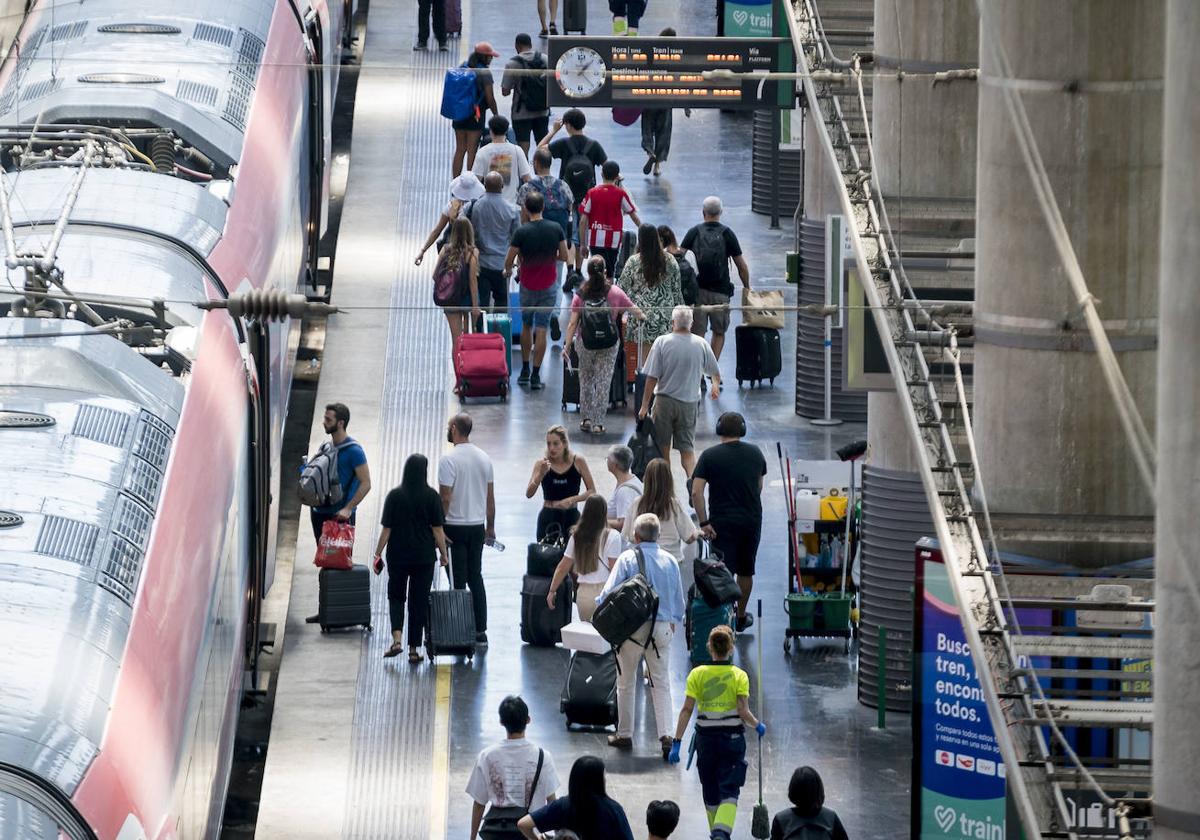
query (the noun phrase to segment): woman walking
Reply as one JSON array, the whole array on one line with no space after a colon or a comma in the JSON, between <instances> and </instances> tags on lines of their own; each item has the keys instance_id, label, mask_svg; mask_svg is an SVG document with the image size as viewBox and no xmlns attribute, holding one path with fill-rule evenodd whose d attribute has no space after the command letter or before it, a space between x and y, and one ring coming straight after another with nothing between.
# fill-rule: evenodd
<instances>
[{"instance_id":1,"label":"woman walking","mask_svg":"<svg viewBox=\"0 0 1200 840\"><path fill-rule=\"evenodd\" d=\"M643 109L640 119L641 146L648 156L642 170L645 175L652 174L656 177L660 176L662 164L666 162L670 151L673 123L673 109L669 108ZM677 33L673 28L667 27L660 32L660 37L674 37ZM685 115L690 117L690 109L685 109Z\"/></svg>"},{"instance_id":2,"label":"woman walking","mask_svg":"<svg viewBox=\"0 0 1200 840\"><path fill-rule=\"evenodd\" d=\"M680 272L680 284L683 304L689 306L695 306L698 296L698 283L694 256L680 248L674 231L668 225L661 225L657 228L664 250L675 260Z\"/></svg>"},{"instance_id":3,"label":"woman walking","mask_svg":"<svg viewBox=\"0 0 1200 840\"><path fill-rule=\"evenodd\" d=\"M573 528L562 558L555 570L547 598L547 604L551 610L555 610L557 590L569 573L576 575L576 599L580 620L590 622L597 605L595 599L603 588L612 567L622 550L621 534L607 526L607 503L601 495L591 495L584 503L581 517Z\"/></svg>"},{"instance_id":4,"label":"woman walking","mask_svg":"<svg viewBox=\"0 0 1200 840\"><path fill-rule=\"evenodd\" d=\"M526 498L533 498L540 486L543 494L543 507L537 518L536 539L541 542L552 525L557 525L561 533L566 533L579 520L580 514L576 506L595 493L595 485L586 460L570 451L567 431L560 425L554 425L547 431L545 455L535 463L526 491Z\"/></svg>"},{"instance_id":5,"label":"woman walking","mask_svg":"<svg viewBox=\"0 0 1200 840\"><path fill-rule=\"evenodd\" d=\"M673 307L683 303L679 268L675 260L664 251L656 227L647 223L639 226L637 250L626 262L617 284L645 314L645 320L630 326L630 340L642 343L642 358L648 356L651 345L655 339L671 331L671 314Z\"/></svg>"},{"instance_id":6,"label":"woman walking","mask_svg":"<svg viewBox=\"0 0 1200 840\"><path fill-rule=\"evenodd\" d=\"M429 596L437 562L444 567L448 562L447 546L443 529L443 511L439 493L427 484L428 461L424 455L414 454L408 457L404 465L401 484L390 491L385 500L381 520L382 529L377 544L374 567L377 575L384 567L382 556L385 546L387 551L388 594L393 643L383 656L390 659L402 652L404 614L406 599L409 605L408 628L408 662L419 663L422 657L418 650L426 623Z\"/></svg>"},{"instance_id":7,"label":"woman walking","mask_svg":"<svg viewBox=\"0 0 1200 840\"><path fill-rule=\"evenodd\" d=\"M450 332L452 353L459 337L467 328L468 309L475 319L480 315L478 287L478 251L474 243L474 231L471 222L465 218L457 218L451 225L450 235L446 245L439 254L433 275L434 285L434 301L443 308Z\"/></svg>"},{"instance_id":8,"label":"woman walking","mask_svg":"<svg viewBox=\"0 0 1200 840\"><path fill-rule=\"evenodd\" d=\"M633 501L624 516L623 538L632 545L634 533L634 523L638 516L647 513L655 514L660 520L659 549L671 554L677 561L682 560L684 545L694 543L699 535L698 528L676 498L670 464L661 458L655 458L648 463L643 479L643 493ZM691 574L690 569L684 577L688 578Z\"/></svg>"},{"instance_id":9,"label":"woman walking","mask_svg":"<svg viewBox=\"0 0 1200 840\"><path fill-rule=\"evenodd\" d=\"M699 709L694 734L694 748L710 830L710 840L730 840L736 816L737 800L747 774L746 749L743 724L754 728L761 739L767 728L749 710L749 679L745 671L731 664L734 637L732 629L726 625L719 625L710 632L706 647L714 662L693 668L686 681L685 695L668 761L679 763L682 738L694 710Z\"/></svg>"},{"instance_id":10,"label":"woman walking","mask_svg":"<svg viewBox=\"0 0 1200 840\"><path fill-rule=\"evenodd\" d=\"M527 840L539 840L545 832L570 831L581 840L633 840L633 835L622 806L606 794L605 763L598 757L585 755L575 761L570 772L567 795L522 817L518 822L518 828Z\"/></svg>"},{"instance_id":11,"label":"woman walking","mask_svg":"<svg viewBox=\"0 0 1200 840\"><path fill-rule=\"evenodd\" d=\"M470 173L473 167L476 153L486 120L486 114L490 110L494 116L499 116L494 94L494 79L489 67L492 59L500 55L489 42L478 42L465 63L466 67L476 69L476 104L473 116L451 122L455 137L455 148L452 158L452 178L464 172Z\"/></svg>"},{"instance_id":12,"label":"woman walking","mask_svg":"<svg viewBox=\"0 0 1200 840\"><path fill-rule=\"evenodd\" d=\"M478 178L468 171L450 182L450 201L441 213L437 222L427 237L414 261L415 266L421 265L425 255L447 228L461 215L469 216L471 205L485 194L484 187ZM440 243L438 247L439 252L445 243Z\"/></svg>"},{"instance_id":13,"label":"woman walking","mask_svg":"<svg viewBox=\"0 0 1200 840\"><path fill-rule=\"evenodd\" d=\"M848 835L837 814L831 809L824 806L825 796L822 779L816 770L809 766L801 766L793 772L788 788L788 798L794 807L776 813L771 824L770 840L785 840L792 837L815 836L828 837L832 840L849 840Z\"/></svg>"},{"instance_id":14,"label":"woman walking","mask_svg":"<svg viewBox=\"0 0 1200 840\"><path fill-rule=\"evenodd\" d=\"M603 257L593 256L586 262L587 276L572 299L571 314L566 333L565 347L574 347L579 363L581 433L604 434L603 420L608 410L610 386L617 354L620 350L619 326L623 312L629 311L638 320L646 317L621 289L612 285L607 276ZM609 346L589 349L590 336L597 332L591 319L612 319L607 325L616 329L617 339Z\"/></svg>"}]
</instances>

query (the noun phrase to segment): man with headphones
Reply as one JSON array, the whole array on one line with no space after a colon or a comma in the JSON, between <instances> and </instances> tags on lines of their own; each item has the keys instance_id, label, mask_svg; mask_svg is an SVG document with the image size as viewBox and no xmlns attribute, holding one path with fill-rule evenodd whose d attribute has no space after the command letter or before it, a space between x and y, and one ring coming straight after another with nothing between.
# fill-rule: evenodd
<instances>
[{"instance_id":1,"label":"man with headphones","mask_svg":"<svg viewBox=\"0 0 1200 840\"><path fill-rule=\"evenodd\" d=\"M752 590L756 556L761 536L762 514L761 494L767 469L766 458L757 446L743 441L747 431L745 419L739 412L725 412L718 419L715 430L722 442L707 449L701 454L694 470L691 493L703 537L712 541L713 548L721 553L724 563L736 577L742 594L737 606L736 629L740 632L751 626L754 617L746 611Z\"/></svg>"}]
</instances>

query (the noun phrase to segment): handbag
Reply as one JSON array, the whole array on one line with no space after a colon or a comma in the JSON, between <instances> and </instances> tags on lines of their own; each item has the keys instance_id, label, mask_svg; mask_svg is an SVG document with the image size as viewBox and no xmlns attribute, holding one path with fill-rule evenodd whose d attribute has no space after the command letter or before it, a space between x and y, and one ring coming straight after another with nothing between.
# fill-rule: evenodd
<instances>
[{"instance_id":1,"label":"handbag","mask_svg":"<svg viewBox=\"0 0 1200 840\"><path fill-rule=\"evenodd\" d=\"M541 577L552 577L557 566L563 556L565 548L561 527L556 523L552 523L541 541L529 543L527 549L527 562L526 575Z\"/></svg>"},{"instance_id":2,"label":"handbag","mask_svg":"<svg viewBox=\"0 0 1200 840\"><path fill-rule=\"evenodd\" d=\"M784 328L784 297L782 292L778 291L759 292L743 288L742 293L742 321L744 325L756 327L780 329Z\"/></svg>"},{"instance_id":3,"label":"handbag","mask_svg":"<svg viewBox=\"0 0 1200 840\"><path fill-rule=\"evenodd\" d=\"M529 813L543 766L545 752L539 748L537 768L525 807L517 806L491 807L485 815L479 831L479 836L485 840L524 840L524 836L517 826L518 821Z\"/></svg>"},{"instance_id":4,"label":"handbag","mask_svg":"<svg viewBox=\"0 0 1200 840\"><path fill-rule=\"evenodd\" d=\"M314 563L317 567L325 569L349 570L353 568L353 550L355 535L355 525L335 519L329 519L324 522L318 543Z\"/></svg>"},{"instance_id":5,"label":"handbag","mask_svg":"<svg viewBox=\"0 0 1200 840\"><path fill-rule=\"evenodd\" d=\"M720 553L711 550L704 552L693 561L694 577L697 591L709 607L714 608L740 600L742 593L735 577L724 563Z\"/></svg>"}]
</instances>

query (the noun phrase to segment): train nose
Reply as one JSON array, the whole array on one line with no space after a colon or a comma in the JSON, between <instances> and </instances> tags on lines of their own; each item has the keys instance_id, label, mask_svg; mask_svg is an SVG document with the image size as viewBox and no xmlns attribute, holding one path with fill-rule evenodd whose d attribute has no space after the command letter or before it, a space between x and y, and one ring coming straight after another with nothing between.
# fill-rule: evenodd
<instances>
[{"instance_id":1,"label":"train nose","mask_svg":"<svg viewBox=\"0 0 1200 840\"><path fill-rule=\"evenodd\" d=\"M64 794L51 783L35 774L0 762L0 838L27 840L96 840L96 836Z\"/></svg>"}]
</instances>

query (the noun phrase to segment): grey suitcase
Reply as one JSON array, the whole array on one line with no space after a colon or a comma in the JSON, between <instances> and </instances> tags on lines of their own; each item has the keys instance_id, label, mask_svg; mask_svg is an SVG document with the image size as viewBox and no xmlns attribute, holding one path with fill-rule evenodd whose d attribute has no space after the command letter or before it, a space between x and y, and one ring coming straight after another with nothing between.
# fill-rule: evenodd
<instances>
[{"instance_id":1,"label":"grey suitcase","mask_svg":"<svg viewBox=\"0 0 1200 840\"><path fill-rule=\"evenodd\" d=\"M360 626L372 630L370 587L370 573L365 565L355 565L348 570L322 568L319 574L318 621L323 633L335 629Z\"/></svg>"},{"instance_id":2,"label":"grey suitcase","mask_svg":"<svg viewBox=\"0 0 1200 840\"><path fill-rule=\"evenodd\" d=\"M430 592L425 643L427 654L430 660L439 655L462 655L469 659L473 658L476 645L476 631L472 595L468 590L453 589L452 571L447 566L446 570L451 588L445 590L435 589Z\"/></svg>"},{"instance_id":3,"label":"grey suitcase","mask_svg":"<svg viewBox=\"0 0 1200 840\"><path fill-rule=\"evenodd\" d=\"M565 0L564 7L563 35L575 32L586 36L587 20L587 0Z\"/></svg>"},{"instance_id":4,"label":"grey suitcase","mask_svg":"<svg viewBox=\"0 0 1200 840\"><path fill-rule=\"evenodd\" d=\"M546 601L552 579L548 577L528 575L523 576L521 604L521 638L526 644L549 647L561 642L561 629L571 621L572 611L572 591L569 579L564 580L558 591L554 610L550 609Z\"/></svg>"}]
</instances>

